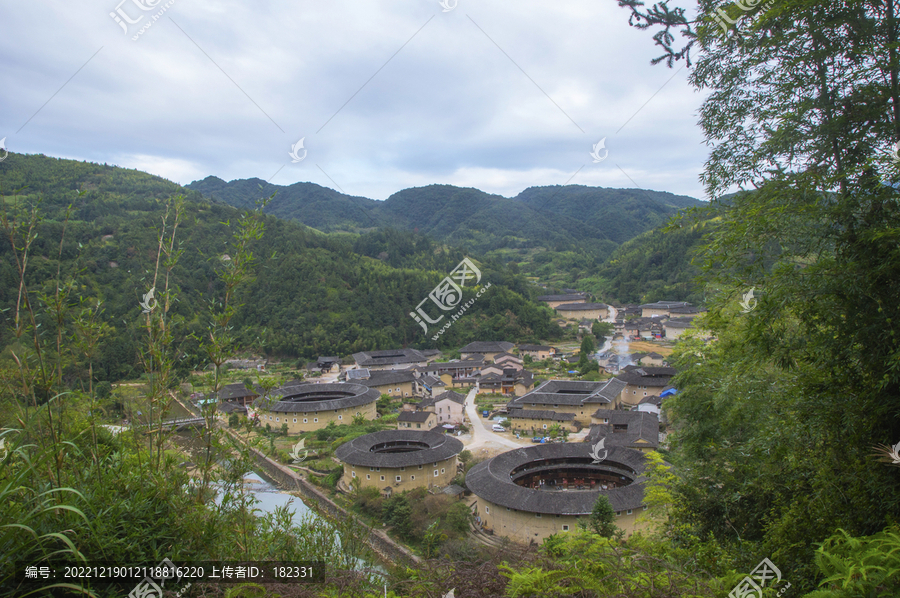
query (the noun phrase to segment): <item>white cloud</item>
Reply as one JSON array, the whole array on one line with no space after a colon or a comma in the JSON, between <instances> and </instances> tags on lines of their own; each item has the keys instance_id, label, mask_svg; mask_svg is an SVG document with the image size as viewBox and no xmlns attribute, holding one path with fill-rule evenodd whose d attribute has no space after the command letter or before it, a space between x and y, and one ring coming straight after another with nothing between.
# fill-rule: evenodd
<instances>
[{"instance_id":1,"label":"white cloud","mask_svg":"<svg viewBox=\"0 0 900 598\"><path fill-rule=\"evenodd\" d=\"M616 164L643 187L702 197L697 177L708 154L694 120L702 98L686 82L687 74L648 64L658 53L649 34L627 26L627 13L610 3L576 0L559 5L527 0L515 3L461 0L455 10L443 14L437 0L403 0L386 4L346 0L321 3L176 0L136 42L110 16L120 0L88 0L75 7L59 0L0 5L0 49L8 59L0 67L0 133L11 150L88 159L144 169L183 184L211 174L226 179L256 177L283 184L307 180L335 188L320 167L347 193L382 199L403 188L433 183L457 184L509 196L531 185L562 184L583 165L572 184L634 187ZM589 147L605 135L611 157L599 165L590 162ZM286 152L301 137L306 137L307 160L292 165ZM153 15L127 0L119 8L145 23Z\"/></svg>"}]
</instances>

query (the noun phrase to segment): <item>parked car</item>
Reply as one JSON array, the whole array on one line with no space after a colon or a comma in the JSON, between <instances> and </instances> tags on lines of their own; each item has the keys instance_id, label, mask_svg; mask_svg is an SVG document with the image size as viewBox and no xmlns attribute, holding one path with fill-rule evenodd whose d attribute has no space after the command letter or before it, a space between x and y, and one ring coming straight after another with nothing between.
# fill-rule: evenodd
<instances>
[{"instance_id":1,"label":"parked car","mask_svg":"<svg viewBox=\"0 0 900 598\"><path fill-rule=\"evenodd\" d=\"M492 430L496 432L502 432L506 431L506 428L499 424L495 424L492 426Z\"/></svg>"},{"instance_id":2,"label":"parked car","mask_svg":"<svg viewBox=\"0 0 900 598\"><path fill-rule=\"evenodd\" d=\"M483 410L482 413L482 417L487 418L489 415L489 410Z\"/></svg>"},{"instance_id":3,"label":"parked car","mask_svg":"<svg viewBox=\"0 0 900 598\"><path fill-rule=\"evenodd\" d=\"M546 443L549 439L546 437L533 437L532 440L533 443Z\"/></svg>"}]
</instances>

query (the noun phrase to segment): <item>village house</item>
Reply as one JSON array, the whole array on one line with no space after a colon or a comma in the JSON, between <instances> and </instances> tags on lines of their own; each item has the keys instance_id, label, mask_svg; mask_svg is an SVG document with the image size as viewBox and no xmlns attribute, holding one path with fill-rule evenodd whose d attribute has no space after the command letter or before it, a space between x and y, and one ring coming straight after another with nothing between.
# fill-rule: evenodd
<instances>
[{"instance_id":1,"label":"village house","mask_svg":"<svg viewBox=\"0 0 900 598\"><path fill-rule=\"evenodd\" d=\"M518 349L519 355L523 357L527 355L536 361L540 361L556 356L556 350L553 346L539 345L519 345Z\"/></svg>"},{"instance_id":2,"label":"village house","mask_svg":"<svg viewBox=\"0 0 900 598\"><path fill-rule=\"evenodd\" d=\"M435 375L441 378L445 383L449 384L449 381L443 376L448 375L451 379L469 377L481 370L487 362L483 356L479 355L461 360L454 360L447 362L435 362L423 367L415 367L416 371L425 374Z\"/></svg>"},{"instance_id":3,"label":"village house","mask_svg":"<svg viewBox=\"0 0 900 598\"><path fill-rule=\"evenodd\" d=\"M661 411L662 399L659 395L651 395L641 399L635 408L636 410L655 414L659 416Z\"/></svg>"},{"instance_id":4,"label":"village house","mask_svg":"<svg viewBox=\"0 0 900 598\"><path fill-rule=\"evenodd\" d=\"M260 395L262 389L255 385L252 389L248 389L243 383L235 383L224 385L216 396L219 402L230 402L238 405L245 406L252 404Z\"/></svg>"},{"instance_id":5,"label":"village house","mask_svg":"<svg viewBox=\"0 0 900 598\"><path fill-rule=\"evenodd\" d=\"M508 412L507 416L510 422L512 430L524 432L529 432L533 434L546 432L550 428L557 424L572 431L576 431L574 424L575 415L571 413L559 413L549 410L514 409Z\"/></svg>"},{"instance_id":6,"label":"village house","mask_svg":"<svg viewBox=\"0 0 900 598\"><path fill-rule=\"evenodd\" d=\"M423 351L412 349L396 349L394 350L372 351L360 352L352 354L358 368L366 368L371 371L404 369L414 366L423 367L440 356L440 352L435 350Z\"/></svg>"},{"instance_id":7,"label":"village house","mask_svg":"<svg viewBox=\"0 0 900 598\"><path fill-rule=\"evenodd\" d=\"M693 308L691 303L680 301L658 301L654 303L644 304L640 306L641 310L641 316L646 318L655 316L658 317L662 316L669 317L671 316L671 310L676 309Z\"/></svg>"},{"instance_id":8,"label":"village house","mask_svg":"<svg viewBox=\"0 0 900 598\"><path fill-rule=\"evenodd\" d=\"M445 391L446 383L438 377L434 375L422 373L414 370L414 391L416 395L427 397L433 397Z\"/></svg>"},{"instance_id":9,"label":"village house","mask_svg":"<svg viewBox=\"0 0 900 598\"><path fill-rule=\"evenodd\" d=\"M398 429L414 429L422 431L429 431L438 426L436 413L429 411L401 411L398 416L397 423Z\"/></svg>"},{"instance_id":10,"label":"village house","mask_svg":"<svg viewBox=\"0 0 900 598\"><path fill-rule=\"evenodd\" d=\"M471 343L460 349L461 358L466 359L478 356L482 357L487 361L492 361L497 354L509 352L516 347L513 343L502 341L477 341Z\"/></svg>"},{"instance_id":11,"label":"village house","mask_svg":"<svg viewBox=\"0 0 900 598\"><path fill-rule=\"evenodd\" d=\"M666 362L664 356L655 352L651 352L641 357L642 358L635 363L645 366L664 366Z\"/></svg>"},{"instance_id":12,"label":"village house","mask_svg":"<svg viewBox=\"0 0 900 598\"><path fill-rule=\"evenodd\" d=\"M663 323L665 337L670 340L680 339L688 330L696 330L692 322L693 317L683 317L679 318L673 318Z\"/></svg>"},{"instance_id":13,"label":"village house","mask_svg":"<svg viewBox=\"0 0 900 598\"><path fill-rule=\"evenodd\" d=\"M356 481L361 488L376 487L384 495L420 488L439 489L447 487L457 474L458 456L463 449L463 443L451 436L435 432L403 429L382 431L364 435L343 444L335 450L335 457L343 464L343 474L338 484L340 491L349 492Z\"/></svg>"},{"instance_id":14,"label":"village house","mask_svg":"<svg viewBox=\"0 0 900 598\"><path fill-rule=\"evenodd\" d=\"M546 303L550 308L554 309L560 305L578 303L587 303L587 293L571 293L573 294L555 295L550 295L538 296L535 300Z\"/></svg>"},{"instance_id":15,"label":"village house","mask_svg":"<svg viewBox=\"0 0 900 598\"><path fill-rule=\"evenodd\" d=\"M544 382L532 391L509 402L507 407L509 411L516 409L547 410L574 415L574 421L584 426L589 425L591 414L598 409L615 409L618 399L626 384L614 378L606 381L577 381L551 380Z\"/></svg>"},{"instance_id":16,"label":"village house","mask_svg":"<svg viewBox=\"0 0 900 598\"><path fill-rule=\"evenodd\" d=\"M667 386L676 373L676 369L669 367L649 367L629 365L622 369L615 379L624 384L619 399L622 404L632 406L637 405L645 397L660 393Z\"/></svg>"},{"instance_id":17,"label":"village house","mask_svg":"<svg viewBox=\"0 0 900 598\"><path fill-rule=\"evenodd\" d=\"M657 449L659 442L659 420L656 414L642 411L598 410L592 417L592 425L584 442L594 445L604 438L604 448L623 447L642 451L646 453Z\"/></svg>"},{"instance_id":18,"label":"village house","mask_svg":"<svg viewBox=\"0 0 900 598\"><path fill-rule=\"evenodd\" d=\"M568 319L586 319L594 321L607 318L609 314L609 305L601 303L571 303L558 305L554 308L557 313Z\"/></svg>"},{"instance_id":19,"label":"village house","mask_svg":"<svg viewBox=\"0 0 900 598\"><path fill-rule=\"evenodd\" d=\"M477 394L509 394L517 396L521 396L531 391L534 387L534 377L533 373L527 370L505 369L500 374L496 373L492 371L489 373L482 372L481 376L477 378Z\"/></svg>"},{"instance_id":20,"label":"village house","mask_svg":"<svg viewBox=\"0 0 900 598\"><path fill-rule=\"evenodd\" d=\"M510 353L501 353L493 357L493 363L504 369L515 369L520 370L524 368L522 359Z\"/></svg>"},{"instance_id":21,"label":"village house","mask_svg":"<svg viewBox=\"0 0 900 598\"><path fill-rule=\"evenodd\" d=\"M493 534L524 544L539 544L551 535L580 530L579 523L586 523L600 495L607 497L616 515L613 523L628 535L650 524L638 521L638 516L648 509L644 502L646 457L639 451L622 447L615 447L606 451L602 462L595 462L588 443L553 443L525 447L507 452L475 465L466 475L466 485L477 498L473 506L477 525Z\"/></svg>"},{"instance_id":22,"label":"village house","mask_svg":"<svg viewBox=\"0 0 900 598\"><path fill-rule=\"evenodd\" d=\"M345 371L347 380L376 390L381 394L386 394L393 397L409 397L418 395L418 380L413 370L402 370L384 371L376 370L372 371L366 368Z\"/></svg>"},{"instance_id":23,"label":"village house","mask_svg":"<svg viewBox=\"0 0 900 598\"><path fill-rule=\"evenodd\" d=\"M319 356L315 362L311 362L306 365L306 369L311 372L328 373L338 373L342 371L341 358L334 356Z\"/></svg>"},{"instance_id":24,"label":"village house","mask_svg":"<svg viewBox=\"0 0 900 598\"><path fill-rule=\"evenodd\" d=\"M465 404L465 396L451 391L446 391L433 398L429 398L422 401L418 404L418 410L433 413L437 415L437 425L450 424L458 425L463 423Z\"/></svg>"}]
</instances>

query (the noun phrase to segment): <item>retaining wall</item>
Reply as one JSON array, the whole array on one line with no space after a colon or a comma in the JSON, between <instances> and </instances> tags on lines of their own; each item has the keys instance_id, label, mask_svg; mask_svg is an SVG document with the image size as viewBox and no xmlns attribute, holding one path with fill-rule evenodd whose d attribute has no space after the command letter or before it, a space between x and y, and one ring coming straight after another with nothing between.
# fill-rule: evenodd
<instances>
[{"instance_id":1,"label":"retaining wall","mask_svg":"<svg viewBox=\"0 0 900 598\"><path fill-rule=\"evenodd\" d=\"M257 449L250 447L249 449L260 468L284 490L299 492L304 497L312 501L317 509L331 517L338 518L350 518L354 516L335 503L320 490L289 468L271 459ZM372 549L383 559L393 564L416 565L421 559L404 547L395 542L382 531L373 528L357 520L358 525L362 526L369 532L367 542ZM231 430L226 430L239 439Z\"/></svg>"}]
</instances>

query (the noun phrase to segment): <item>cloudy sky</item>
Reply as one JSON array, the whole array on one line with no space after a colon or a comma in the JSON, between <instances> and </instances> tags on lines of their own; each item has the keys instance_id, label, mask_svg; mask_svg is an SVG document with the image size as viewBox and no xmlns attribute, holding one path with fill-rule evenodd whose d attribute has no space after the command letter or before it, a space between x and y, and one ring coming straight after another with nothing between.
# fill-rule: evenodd
<instances>
[{"instance_id":1,"label":"cloudy sky","mask_svg":"<svg viewBox=\"0 0 900 598\"><path fill-rule=\"evenodd\" d=\"M696 122L702 96L687 84L687 71L649 65L658 52L648 34L627 26L627 13L612 0L575 0L557 2L478 0L393 0L389 2L282 0L256 3L227 0L32 0L0 4L0 133L10 151L86 160L144 170L183 184L212 175L225 179L257 177L279 184L309 181L353 195L382 199L403 188L438 183L469 186L510 197L531 186L569 184L652 189L705 198L698 176L708 151ZM591 158L592 146L605 137L600 163Z\"/></svg>"}]
</instances>

